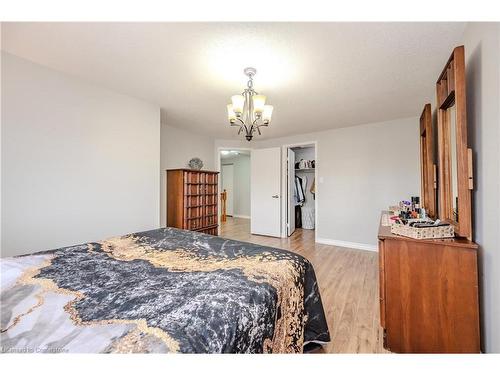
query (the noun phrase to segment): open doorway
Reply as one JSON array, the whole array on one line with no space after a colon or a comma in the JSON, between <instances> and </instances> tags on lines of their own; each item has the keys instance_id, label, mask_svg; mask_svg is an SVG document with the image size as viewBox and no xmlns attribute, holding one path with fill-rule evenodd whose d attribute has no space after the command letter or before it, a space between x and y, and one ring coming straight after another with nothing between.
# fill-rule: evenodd
<instances>
[{"instance_id":1,"label":"open doorway","mask_svg":"<svg viewBox=\"0 0 500 375\"><path fill-rule=\"evenodd\" d=\"M250 157L251 159L250 150L244 149L219 149L220 181L220 224L221 234L230 235L241 235L250 234Z\"/></svg>"},{"instance_id":2,"label":"open doorway","mask_svg":"<svg viewBox=\"0 0 500 375\"><path fill-rule=\"evenodd\" d=\"M293 235L297 229L309 231L315 231L316 225L316 158L317 152L315 143L310 144L290 145L285 147L286 153L286 195L285 199L286 205L286 225L285 232L288 237Z\"/></svg>"}]
</instances>

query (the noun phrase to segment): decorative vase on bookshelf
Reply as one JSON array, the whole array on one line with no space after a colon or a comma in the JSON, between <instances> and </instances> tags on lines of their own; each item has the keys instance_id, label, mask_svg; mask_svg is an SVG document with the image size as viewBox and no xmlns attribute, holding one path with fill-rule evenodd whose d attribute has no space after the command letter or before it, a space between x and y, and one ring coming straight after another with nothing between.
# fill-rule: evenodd
<instances>
[{"instance_id":1,"label":"decorative vase on bookshelf","mask_svg":"<svg viewBox=\"0 0 500 375\"><path fill-rule=\"evenodd\" d=\"M203 166L203 162L200 158L196 157L190 159L188 163L189 168L195 170L201 170Z\"/></svg>"}]
</instances>

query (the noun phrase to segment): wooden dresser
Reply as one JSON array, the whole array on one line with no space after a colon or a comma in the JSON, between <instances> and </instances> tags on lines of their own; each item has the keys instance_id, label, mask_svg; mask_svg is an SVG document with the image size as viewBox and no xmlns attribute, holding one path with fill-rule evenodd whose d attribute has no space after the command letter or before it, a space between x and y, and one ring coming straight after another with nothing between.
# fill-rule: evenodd
<instances>
[{"instance_id":1,"label":"wooden dresser","mask_svg":"<svg viewBox=\"0 0 500 375\"><path fill-rule=\"evenodd\" d=\"M401 353L478 353L480 349L480 335L478 298L477 245L465 239L417 240L391 234L390 226L383 226L382 219L378 235L379 242L380 312L381 325L384 329L384 347L391 351Z\"/></svg>"},{"instance_id":2,"label":"wooden dresser","mask_svg":"<svg viewBox=\"0 0 500 375\"><path fill-rule=\"evenodd\" d=\"M218 172L211 171L183 169L171 169L167 171L167 226L183 229L202 232L213 235L218 235Z\"/></svg>"}]
</instances>

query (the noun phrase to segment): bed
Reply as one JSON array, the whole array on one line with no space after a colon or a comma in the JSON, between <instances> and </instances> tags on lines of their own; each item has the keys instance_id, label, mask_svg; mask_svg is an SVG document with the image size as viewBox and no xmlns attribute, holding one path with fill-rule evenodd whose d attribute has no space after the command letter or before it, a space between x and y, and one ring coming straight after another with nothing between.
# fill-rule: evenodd
<instances>
[{"instance_id":1,"label":"bed","mask_svg":"<svg viewBox=\"0 0 500 375\"><path fill-rule=\"evenodd\" d=\"M173 228L162 228L89 243L21 256L1 259L1 352L146 353L300 353L315 344L323 344L330 340L318 286L312 265L308 260L292 252Z\"/></svg>"}]
</instances>

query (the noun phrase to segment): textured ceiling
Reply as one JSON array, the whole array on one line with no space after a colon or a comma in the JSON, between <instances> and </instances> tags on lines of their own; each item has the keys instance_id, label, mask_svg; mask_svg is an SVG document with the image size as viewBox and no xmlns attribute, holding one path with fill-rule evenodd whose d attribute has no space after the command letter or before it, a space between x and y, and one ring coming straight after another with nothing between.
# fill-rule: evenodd
<instances>
[{"instance_id":1,"label":"textured ceiling","mask_svg":"<svg viewBox=\"0 0 500 375\"><path fill-rule=\"evenodd\" d=\"M2 50L108 88L158 104L164 111L163 119L170 125L192 130L222 138L236 138L236 128L229 128L226 119L226 106L231 95L242 92L247 78L241 73L246 66L254 66L258 71L254 81L256 90L268 96L268 103L274 105L273 121L260 139L419 115L424 104L432 99L435 82L453 47L460 43L465 23L133 23L2 23Z\"/></svg>"}]
</instances>

